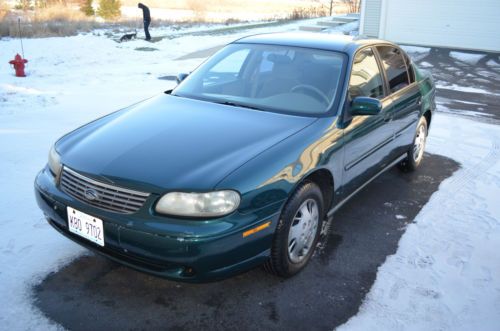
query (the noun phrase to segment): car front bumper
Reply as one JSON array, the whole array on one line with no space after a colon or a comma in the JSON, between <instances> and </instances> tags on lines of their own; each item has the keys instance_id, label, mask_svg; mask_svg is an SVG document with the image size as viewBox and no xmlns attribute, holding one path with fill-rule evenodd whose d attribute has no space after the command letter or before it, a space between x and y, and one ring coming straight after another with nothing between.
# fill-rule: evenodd
<instances>
[{"instance_id":1,"label":"car front bumper","mask_svg":"<svg viewBox=\"0 0 500 331\"><path fill-rule=\"evenodd\" d=\"M262 263L268 259L274 231L278 221L281 203L260 209L252 213L242 214L237 212L222 218L211 220L184 220L155 215L152 209L152 203L135 214L119 214L97 208L75 199L62 191L56 185L53 176L46 167L37 176L35 182L35 193L37 202L51 225L62 234L81 245L106 256L113 260L138 270L166 278L190 282L201 282L217 280L245 271ZM67 210L68 206L103 220L105 245L102 247L68 231ZM245 237L242 233L269 222L269 227Z\"/></svg>"}]
</instances>

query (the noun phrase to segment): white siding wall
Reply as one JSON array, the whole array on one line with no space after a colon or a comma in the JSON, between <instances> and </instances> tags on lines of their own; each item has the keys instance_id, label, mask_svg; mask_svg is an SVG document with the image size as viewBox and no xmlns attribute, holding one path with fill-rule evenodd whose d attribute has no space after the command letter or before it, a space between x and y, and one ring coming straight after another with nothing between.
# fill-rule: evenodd
<instances>
[{"instance_id":1,"label":"white siding wall","mask_svg":"<svg viewBox=\"0 0 500 331\"><path fill-rule=\"evenodd\" d=\"M375 7L382 3L381 13L372 16L381 19L379 37L400 43L435 46L495 51L500 51L500 0L372 0L365 0L367 6L373 1ZM364 22L372 22L371 18L366 17ZM367 11L365 15L372 15Z\"/></svg>"},{"instance_id":2,"label":"white siding wall","mask_svg":"<svg viewBox=\"0 0 500 331\"><path fill-rule=\"evenodd\" d=\"M363 11L361 21L362 19L361 26L361 34L372 37L378 37L379 32L380 16L381 12L382 0L363 0L362 9Z\"/></svg>"}]
</instances>

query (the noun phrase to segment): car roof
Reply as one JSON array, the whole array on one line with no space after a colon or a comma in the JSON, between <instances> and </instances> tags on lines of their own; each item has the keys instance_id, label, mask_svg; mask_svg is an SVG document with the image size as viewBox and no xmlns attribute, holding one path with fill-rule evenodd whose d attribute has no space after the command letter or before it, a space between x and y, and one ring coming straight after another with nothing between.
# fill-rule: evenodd
<instances>
[{"instance_id":1,"label":"car roof","mask_svg":"<svg viewBox=\"0 0 500 331\"><path fill-rule=\"evenodd\" d=\"M271 33L252 35L236 40L234 43L264 44L271 45L287 46L320 49L347 53L351 55L355 53L357 49L366 45L377 44L393 44L384 40L363 38L337 34L310 32L285 32L283 33Z\"/></svg>"}]
</instances>

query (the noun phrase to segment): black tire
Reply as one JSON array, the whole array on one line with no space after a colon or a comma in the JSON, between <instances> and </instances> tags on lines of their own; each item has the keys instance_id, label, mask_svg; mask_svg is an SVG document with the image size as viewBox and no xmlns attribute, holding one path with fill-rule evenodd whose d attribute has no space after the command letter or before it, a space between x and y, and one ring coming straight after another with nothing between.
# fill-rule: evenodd
<instances>
[{"instance_id":1,"label":"black tire","mask_svg":"<svg viewBox=\"0 0 500 331\"><path fill-rule=\"evenodd\" d=\"M281 277L290 277L301 271L307 264L313 254L318 241L322 226L324 214L324 205L323 196L321 190L315 183L307 181L303 183L296 189L283 208L277 228L275 232L272 246L270 259L266 262L264 266L267 271ZM295 256L296 259L300 257L300 261L292 261L293 257L289 254L289 237L291 226L298 226L299 221L293 219L300 214L299 209L305 205L307 209L311 203L314 206L311 201L315 201L318 212L318 217L317 226L314 234L311 226L310 230L311 236L306 236L310 241L313 237L312 243L308 245L307 253L300 256Z\"/></svg>"},{"instance_id":2,"label":"black tire","mask_svg":"<svg viewBox=\"0 0 500 331\"><path fill-rule=\"evenodd\" d=\"M428 126L426 118L422 116L417 126L415 134L414 140L408 152L407 151L407 156L399 165L400 169L405 172L411 172L416 170L419 166L423 159L425 147L426 140L428 132ZM424 134L421 150L422 151L418 150L419 154L416 155L417 151L415 148L417 141L422 133Z\"/></svg>"}]
</instances>

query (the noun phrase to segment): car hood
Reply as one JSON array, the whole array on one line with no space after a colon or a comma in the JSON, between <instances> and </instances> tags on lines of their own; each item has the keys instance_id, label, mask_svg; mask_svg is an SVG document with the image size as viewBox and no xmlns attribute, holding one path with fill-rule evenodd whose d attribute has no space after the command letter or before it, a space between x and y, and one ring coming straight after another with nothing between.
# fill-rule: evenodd
<instances>
[{"instance_id":1,"label":"car hood","mask_svg":"<svg viewBox=\"0 0 500 331\"><path fill-rule=\"evenodd\" d=\"M208 190L214 188L217 183L234 170L260 153L314 122L316 118L294 116L217 104L174 96L161 95L90 123L70 133L59 140L56 146L64 165L89 176L119 185L159 193L171 190Z\"/></svg>"}]
</instances>

